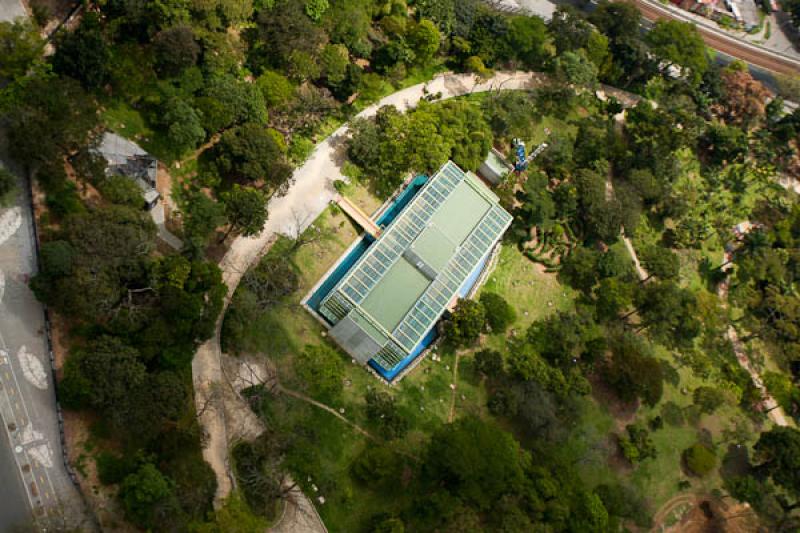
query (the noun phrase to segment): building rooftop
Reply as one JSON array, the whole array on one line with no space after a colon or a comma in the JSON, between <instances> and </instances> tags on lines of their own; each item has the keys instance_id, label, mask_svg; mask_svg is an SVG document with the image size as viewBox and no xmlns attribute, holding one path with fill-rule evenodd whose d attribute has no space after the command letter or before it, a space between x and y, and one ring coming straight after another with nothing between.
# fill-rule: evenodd
<instances>
[{"instance_id":1,"label":"building rooftop","mask_svg":"<svg viewBox=\"0 0 800 533\"><path fill-rule=\"evenodd\" d=\"M498 152L493 147L489 152L484 162L490 169L498 175L503 175L508 173L512 168Z\"/></svg>"},{"instance_id":2,"label":"building rooftop","mask_svg":"<svg viewBox=\"0 0 800 533\"><path fill-rule=\"evenodd\" d=\"M108 161L108 173L126 176L136 180L138 185L146 192L155 187L158 165L158 161L135 143L113 132L105 132L96 150Z\"/></svg>"},{"instance_id":3,"label":"building rooftop","mask_svg":"<svg viewBox=\"0 0 800 533\"><path fill-rule=\"evenodd\" d=\"M480 267L511 221L511 216L499 205L497 197L477 178L464 172L452 162L448 162L433 176L341 279L320 304L320 313L333 324L330 335L353 357L364 363L371 359L387 370L391 369L415 350L459 293L474 271Z\"/></svg>"}]
</instances>

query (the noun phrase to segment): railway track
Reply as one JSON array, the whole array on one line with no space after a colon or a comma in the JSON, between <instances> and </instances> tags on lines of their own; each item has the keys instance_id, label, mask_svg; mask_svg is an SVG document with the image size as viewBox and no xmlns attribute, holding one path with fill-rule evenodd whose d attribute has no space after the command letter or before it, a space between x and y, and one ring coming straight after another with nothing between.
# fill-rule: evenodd
<instances>
[{"instance_id":1,"label":"railway track","mask_svg":"<svg viewBox=\"0 0 800 533\"><path fill-rule=\"evenodd\" d=\"M796 75L800 73L800 60L794 59L787 56L775 53L753 44L745 42L700 24L696 24L697 28L707 45L725 54L745 61L756 66L776 73ZM646 19L652 21L663 19L671 19L683 21L688 19L677 16L668 9L651 3L645 0L634 0L636 5Z\"/></svg>"}]
</instances>

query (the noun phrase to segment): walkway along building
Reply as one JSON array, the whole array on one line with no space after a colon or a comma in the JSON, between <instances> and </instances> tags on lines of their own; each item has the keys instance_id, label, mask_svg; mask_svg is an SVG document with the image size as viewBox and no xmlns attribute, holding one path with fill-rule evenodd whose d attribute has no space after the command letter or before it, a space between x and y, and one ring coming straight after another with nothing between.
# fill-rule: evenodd
<instances>
[{"instance_id":1,"label":"walkway along building","mask_svg":"<svg viewBox=\"0 0 800 533\"><path fill-rule=\"evenodd\" d=\"M512 216L499 205L498 199L475 175L466 173L450 160L429 179L422 175L415 179L387 205L378 216L377 223L382 229L377 238L365 235L353 245L304 300L304 304L329 326L331 337L354 359L369 366L387 381L396 379L435 339L437 322L455 301L469 293L485 268L492 252L511 222Z\"/></svg>"}]
</instances>

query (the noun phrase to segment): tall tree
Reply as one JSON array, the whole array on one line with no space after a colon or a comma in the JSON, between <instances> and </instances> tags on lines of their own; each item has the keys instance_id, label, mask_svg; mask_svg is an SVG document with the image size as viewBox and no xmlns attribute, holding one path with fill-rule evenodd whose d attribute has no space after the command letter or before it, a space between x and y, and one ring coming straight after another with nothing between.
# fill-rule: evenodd
<instances>
[{"instance_id":1,"label":"tall tree","mask_svg":"<svg viewBox=\"0 0 800 533\"><path fill-rule=\"evenodd\" d=\"M456 347L462 347L474 344L485 327L486 319L485 311L483 306L480 302L468 299L459 299L450 317L445 323L445 336L452 345Z\"/></svg>"},{"instance_id":2,"label":"tall tree","mask_svg":"<svg viewBox=\"0 0 800 533\"><path fill-rule=\"evenodd\" d=\"M536 16L525 16L512 17L508 38L515 55L527 68L541 68L550 57L549 37L546 25L542 19Z\"/></svg>"},{"instance_id":3,"label":"tall tree","mask_svg":"<svg viewBox=\"0 0 800 533\"><path fill-rule=\"evenodd\" d=\"M178 25L159 32L153 40L157 61L157 66L160 72L166 76L174 76L180 74L183 70L196 64L201 49L195 38L192 28L187 25Z\"/></svg>"},{"instance_id":4,"label":"tall tree","mask_svg":"<svg viewBox=\"0 0 800 533\"><path fill-rule=\"evenodd\" d=\"M174 497L172 480L166 477L151 463L145 463L134 473L125 478L120 487L120 495L127 517L133 522L141 527L151 528L156 526L158 510Z\"/></svg>"},{"instance_id":5,"label":"tall tree","mask_svg":"<svg viewBox=\"0 0 800 533\"><path fill-rule=\"evenodd\" d=\"M654 276L663 281L677 279L680 268L680 259L678 255L671 250L662 246L656 245L651 245L643 248L640 255L646 269L650 277Z\"/></svg>"},{"instance_id":6,"label":"tall tree","mask_svg":"<svg viewBox=\"0 0 800 533\"><path fill-rule=\"evenodd\" d=\"M284 148L279 142L274 130L268 130L263 124L248 123L227 131L222 136L214 149L214 158L213 163L220 175L229 182L244 184L263 183L268 192L281 192L288 186L292 169L284 155Z\"/></svg>"},{"instance_id":7,"label":"tall tree","mask_svg":"<svg viewBox=\"0 0 800 533\"><path fill-rule=\"evenodd\" d=\"M688 289L682 288L669 280L643 285L637 292L635 296L635 302L643 321L643 327L647 328L653 338L671 347L687 347L691 345L693 340L700 332L700 323L697 317L697 308L695 296Z\"/></svg>"},{"instance_id":8,"label":"tall tree","mask_svg":"<svg viewBox=\"0 0 800 533\"><path fill-rule=\"evenodd\" d=\"M768 431L762 434L754 447L756 454L756 459L759 463L758 470L771 477L774 482L796 497L800 497L800 431L791 427L774 427Z\"/></svg>"},{"instance_id":9,"label":"tall tree","mask_svg":"<svg viewBox=\"0 0 800 533\"><path fill-rule=\"evenodd\" d=\"M692 84L699 84L708 66L708 61L705 44L702 39L694 24L673 20L668 21L657 21L653 28L648 32L646 38L655 54L662 60L661 70L667 70L674 65L684 68L682 75L687 77Z\"/></svg>"},{"instance_id":10,"label":"tall tree","mask_svg":"<svg viewBox=\"0 0 800 533\"><path fill-rule=\"evenodd\" d=\"M109 80L109 68L111 57L109 46L104 36L99 16L95 12L90 12L85 15L76 29L70 32L65 32L60 35L56 43L56 52L53 58L53 67L56 72L79 80L86 89L96 89L102 87Z\"/></svg>"},{"instance_id":11,"label":"tall tree","mask_svg":"<svg viewBox=\"0 0 800 533\"><path fill-rule=\"evenodd\" d=\"M769 91L747 71L730 69L723 72L721 76L725 97L714 107L718 114L728 123L735 124L743 127L747 130L757 126L764 118L767 101L770 96Z\"/></svg>"},{"instance_id":12,"label":"tall tree","mask_svg":"<svg viewBox=\"0 0 800 533\"><path fill-rule=\"evenodd\" d=\"M3 59L0 63L0 82L7 83L20 76L24 76L40 57L44 44L38 32L30 20L21 18L13 22L0 21L0 55Z\"/></svg>"},{"instance_id":13,"label":"tall tree","mask_svg":"<svg viewBox=\"0 0 800 533\"><path fill-rule=\"evenodd\" d=\"M95 101L72 79L39 75L27 80L17 91L15 104L8 114L8 132L11 152L16 160L32 169L42 162L53 161L61 157L72 155L80 148L92 144L97 135L99 120Z\"/></svg>"},{"instance_id":14,"label":"tall tree","mask_svg":"<svg viewBox=\"0 0 800 533\"><path fill-rule=\"evenodd\" d=\"M648 406L655 406L661 398L663 391L663 371L659 360L652 356L652 350L645 340L628 332L614 337L611 342L611 358L604 367L603 374L605 379L623 401L632 401L640 397Z\"/></svg>"},{"instance_id":15,"label":"tall tree","mask_svg":"<svg viewBox=\"0 0 800 533\"><path fill-rule=\"evenodd\" d=\"M226 217L230 226L228 232L223 235L222 241L232 232L236 232L244 236L253 236L262 231L267 219L267 199L263 192L251 187L241 187L236 183L231 190L222 194L222 198Z\"/></svg>"},{"instance_id":16,"label":"tall tree","mask_svg":"<svg viewBox=\"0 0 800 533\"><path fill-rule=\"evenodd\" d=\"M420 64L425 65L429 63L439 49L441 36L435 24L431 20L423 19L413 27L409 33L407 38L410 46L414 53L416 61Z\"/></svg>"}]
</instances>

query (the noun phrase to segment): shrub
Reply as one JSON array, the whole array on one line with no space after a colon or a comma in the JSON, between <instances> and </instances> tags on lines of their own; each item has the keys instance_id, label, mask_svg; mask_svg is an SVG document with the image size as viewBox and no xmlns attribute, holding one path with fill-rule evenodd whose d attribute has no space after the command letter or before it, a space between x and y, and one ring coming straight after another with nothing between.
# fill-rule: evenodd
<instances>
[{"instance_id":1,"label":"shrub","mask_svg":"<svg viewBox=\"0 0 800 533\"><path fill-rule=\"evenodd\" d=\"M126 517L133 523L146 529L155 527L157 519L157 510L164 507L173 496L174 483L166 477L152 464L146 463L139 468L136 472L128 475L121 484L119 495L125 510Z\"/></svg>"},{"instance_id":2,"label":"shrub","mask_svg":"<svg viewBox=\"0 0 800 533\"><path fill-rule=\"evenodd\" d=\"M657 452L648 430L641 424L634 423L626 426L626 434L618 435L618 441L624 455L633 465L647 458L655 457Z\"/></svg>"},{"instance_id":3,"label":"shrub","mask_svg":"<svg viewBox=\"0 0 800 533\"><path fill-rule=\"evenodd\" d=\"M115 204L125 205L135 208L139 208L143 206L144 202L141 189L130 179L124 176L113 175L103 180L99 184L99 188L104 198Z\"/></svg>"},{"instance_id":4,"label":"shrub","mask_svg":"<svg viewBox=\"0 0 800 533\"><path fill-rule=\"evenodd\" d=\"M490 412L496 416L513 417L518 413L519 407L519 396L512 390L505 390L501 389L494 392L487 402L487 406Z\"/></svg>"},{"instance_id":5,"label":"shrub","mask_svg":"<svg viewBox=\"0 0 800 533\"><path fill-rule=\"evenodd\" d=\"M516 314L514 310L503 297L497 294L487 292L480 295L480 302L483 306L485 310L486 320L494 333L503 333L516 319Z\"/></svg>"},{"instance_id":6,"label":"shrub","mask_svg":"<svg viewBox=\"0 0 800 533\"><path fill-rule=\"evenodd\" d=\"M717 459L714 451L701 443L697 443L684 451L684 459L689 470L696 475L703 477L710 473L716 467Z\"/></svg>"},{"instance_id":7,"label":"shrub","mask_svg":"<svg viewBox=\"0 0 800 533\"><path fill-rule=\"evenodd\" d=\"M462 347L471 345L476 342L486 323L486 315L483 305L479 302L472 300L464 299L460 299L452 313L449 319L445 324L445 337L449 343L455 347Z\"/></svg>"},{"instance_id":8,"label":"shrub","mask_svg":"<svg viewBox=\"0 0 800 533\"><path fill-rule=\"evenodd\" d=\"M396 405L395 399L388 393L374 389L370 389L365 395L367 417L380 428L381 434L388 439L394 439L402 436L408 431L408 421L400 415Z\"/></svg>"},{"instance_id":9,"label":"shrub","mask_svg":"<svg viewBox=\"0 0 800 533\"><path fill-rule=\"evenodd\" d=\"M85 212L85 208L78 193L77 188L73 182L64 182L61 186L46 193L46 203L49 209L55 216L60 218L68 215L81 213Z\"/></svg>"},{"instance_id":10,"label":"shrub","mask_svg":"<svg viewBox=\"0 0 800 533\"><path fill-rule=\"evenodd\" d=\"M388 482L399 481L403 466L401 457L389 448L381 446L368 446L354 461L351 466L351 474L357 480L369 486L378 486Z\"/></svg>"},{"instance_id":11,"label":"shrub","mask_svg":"<svg viewBox=\"0 0 800 533\"><path fill-rule=\"evenodd\" d=\"M326 345L307 345L304 350L297 355L294 362L295 371L299 379L303 381L307 389L316 397L328 400L340 395L343 385L344 365L340 355Z\"/></svg>"},{"instance_id":12,"label":"shrub","mask_svg":"<svg viewBox=\"0 0 800 533\"><path fill-rule=\"evenodd\" d=\"M16 181L13 174L5 168L0 167L0 200L15 188Z\"/></svg>"},{"instance_id":13,"label":"shrub","mask_svg":"<svg viewBox=\"0 0 800 533\"><path fill-rule=\"evenodd\" d=\"M725 396L723 391L717 388L708 386L701 386L694 390L693 395L694 403L703 414L710 414L717 410L722 405L725 403Z\"/></svg>"},{"instance_id":14,"label":"shrub","mask_svg":"<svg viewBox=\"0 0 800 533\"><path fill-rule=\"evenodd\" d=\"M501 353L495 350L487 349L476 352L475 359L475 368L479 373L488 377L497 377L503 372L503 357Z\"/></svg>"},{"instance_id":15,"label":"shrub","mask_svg":"<svg viewBox=\"0 0 800 533\"><path fill-rule=\"evenodd\" d=\"M114 452L102 451L96 456L95 460L98 472L98 477L101 483L105 485L109 485L121 483L127 476L135 472L137 467L137 462L136 458L125 456L117 456Z\"/></svg>"}]
</instances>

